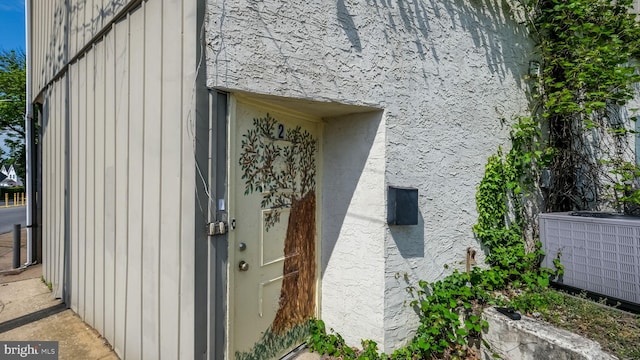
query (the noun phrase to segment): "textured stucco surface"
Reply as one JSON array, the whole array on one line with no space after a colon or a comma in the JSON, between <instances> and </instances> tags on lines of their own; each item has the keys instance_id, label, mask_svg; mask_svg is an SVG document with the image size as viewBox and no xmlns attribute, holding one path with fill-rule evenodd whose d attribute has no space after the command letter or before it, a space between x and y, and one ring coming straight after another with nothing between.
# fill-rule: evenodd
<instances>
[{"instance_id":1,"label":"textured stucco surface","mask_svg":"<svg viewBox=\"0 0 640 360\"><path fill-rule=\"evenodd\" d=\"M383 328L384 316L384 242L385 215L384 186L385 148L383 114L379 111L361 114L356 114L326 119L323 138L322 245L322 262L321 316L327 324L339 331L349 343L358 344L362 337L382 341L384 334Z\"/></svg>"},{"instance_id":2,"label":"textured stucco surface","mask_svg":"<svg viewBox=\"0 0 640 360\"><path fill-rule=\"evenodd\" d=\"M455 268L463 268L466 247L479 248L471 229L476 220L474 195L488 157L501 145L507 145L510 119L527 112L527 63L534 55L524 26L517 23L506 4L500 1L349 0L323 1L290 0L238 1L209 0L207 27L207 84L211 87L318 101L372 106L383 113L374 144L384 139L384 147L372 146L364 168L376 176L363 174L357 178L353 200L340 223L323 224L323 228L340 225L330 251L323 248L322 316L353 345L359 345L359 337L376 339L383 351L389 351L407 341L417 324L416 314L408 305L407 286L415 285L419 278L431 281L441 278ZM388 185L414 187L419 190L419 225L389 228L385 223L385 190ZM334 142L343 145L330 150L347 155L364 144L355 133L353 142L335 138L332 127L340 124L329 122L325 134L325 145ZM354 124L353 129L370 127ZM367 273L367 282L358 281Z\"/></svg>"}]
</instances>

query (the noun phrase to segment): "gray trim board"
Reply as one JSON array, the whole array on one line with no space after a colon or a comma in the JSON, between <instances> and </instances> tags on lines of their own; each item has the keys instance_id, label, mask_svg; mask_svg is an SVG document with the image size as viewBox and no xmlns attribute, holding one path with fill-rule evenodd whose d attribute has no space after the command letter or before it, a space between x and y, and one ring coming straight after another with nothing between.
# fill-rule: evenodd
<instances>
[{"instance_id":1,"label":"gray trim board","mask_svg":"<svg viewBox=\"0 0 640 360\"><path fill-rule=\"evenodd\" d=\"M222 237L214 240L213 247L215 250L215 262L216 268L215 275L215 304L216 322L214 322L216 338L216 347L215 358L218 359L222 358L224 354L226 341L225 327L226 321L227 295L226 291L227 289L228 235ZM228 177L227 171L228 163L227 152L228 124L228 95L225 93L217 93L216 120L216 142L217 147L216 156L216 193L220 199L224 199L225 203L228 203L228 195L227 193L228 185L227 181ZM218 210L217 219L228 222L226 210L222 211Z\"/></svg>"},{"instance_id":2,"label":"gray trim board","mask_svg":"<svg viewBox=\"0 0 640 360\"><path fill-rule=\"evenodd\" d=\"M210 144L210 169L209 178L211 183L210 190L210 198L208 204L210 221L228 221L226 210L218 209L218 200L223 200L227 204L227 129L228 97L226 93L219 92L212 90L210 94L211 127ZM209 320L209 342L211 349L208 359L224 359L226 336L225 329L227 275L228 241L227 234L209 237Z\"/></svg>"},{"instance_id":3,"label":"gray trim board","mask_svg":"<svg viewBox=\"0 0 640 360\"><path fill-rule=\"evenodd\" d=\"M227 220L226 211L217 210L217 199L227 200L226 188L227 184L227 123L228 101L227 94L212 90L205 93L198 91L196 98L197 105L196 136L196 185L195 194L196 198L195 221L196 230L195 257L195 340L194 344L196 358L207 359L224 359L226 337L225 329L228 241L227 235L207 237L206 228L208 222ZM206 102L207 110L203 108L201 100Z\"/></svg>"},{"instance_id":4,"label":"gray trim board","mask_svg":"<svg viewBox=\"0 0 640 360\"><path fill-rule=\"evenodd\" d=\"M197 38L193 40L197 43L196 52L197 56L194 64L196 68L195 99L195 142L194 147L195 167L195 186L194 193L195 199L194 220L195 248L194 271L194 359L206 359L208 353L215 352L215 348L209 348L208 330L209 308L210 304L209 297L209 265L208 246L209 238L206 231L207 224L210 220L209 211L209 199L207 193L211 193L211 187L209 175L210 169L210 120L211 116L210 105L210 93L206 86L206 73L204 64L205 50L205 41L202 31L196 31ZM198 0L197 5L196 26L198 30L203 29L206 15L206 1Z\"/></svg>"}]
</instances>

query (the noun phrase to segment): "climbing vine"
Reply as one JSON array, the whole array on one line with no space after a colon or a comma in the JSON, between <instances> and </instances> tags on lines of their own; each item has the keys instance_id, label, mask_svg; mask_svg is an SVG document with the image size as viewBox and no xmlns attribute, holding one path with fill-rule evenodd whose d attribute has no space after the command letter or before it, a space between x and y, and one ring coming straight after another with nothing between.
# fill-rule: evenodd
<instances>
[{"instance_id":1,"label":"climbing vine","mask_svg":"<svg viewBox=\"0 0 640 360\"><path fill-rule=\"evenodd\" d=\"M555 271L539 267L543 253L536 237L531 209L539 199L547 211L591 210L608 209L630 212L640 209L640 188L637 181L640 175L632 147L635 130L635 115L629 104L636 94L636 87L640 79L635 63L640 54L640 26L634 14L630 14L631 0L521 0L522 9L539 54L540 72L532 75L533 94L531 115L517 119L511 133L511 148L507 151L500 149L488 159L484 176L478 187L476 198L478 221L473 228L474 234L487 250L487 269L477 267L467 272L455 271L444 279L433 283L422 282L407 288L412 298L410 303L419 313L420 323L415 336L409 344L390 355L377 354L375 342L363 341L364 350L359 352L348 347L339 335L327 334L323 322L316 322L308 343L312 350L349 359L389 359L472 358L481 332L487 325L479 315L484 306L493 304L504 305L508 300L496 294L536 291L549 285L549 278L562 273L561 254L548 254L554 258ZM510 306L519 307L520 302L514 300Z\"/></svg>"},{"instance_id":2,"label":"climbing vine","mask_svg":"<svg viewBox=\"0 0 640 360\"><path fill-rule=\"evenodd\" d=\"M487 269L476 267L468 272L454 270L452 274L434 283L419 281L417 286L409 286L408 290L412 299L409 304L418 311L420 323L415 336L409 344L390 355L381 354L374 356L376 344L370 340L364 342L362 352L355 351L344 344L344 340L337 334L327 334L323 323L319 321L314 325L308 344L312 350L348 359L388 359L471 358L478 356L475 345L479 344L481 332L489 326L481 317L481 310L488 305L504 305L506 300L496 297L498 293L515 289L534 291L548 286L551 270L540 268L539 264L542 254L539 243L535 244L532 251L526 251L523 230L526 216L525 201L535 189L534 177L539 167L545 166L552 154L541 148L539 128L528 118L521 118L511 132L512 148L505 154L500 150L488 160L476 197L478 221L473 230L480 241L489 251L487 262L491 267Z\"/></svg>"},{"instance_id":3,"label":"climbing vine","mask_svg":"<svg viewBox=\"0 0 640 360\"><path fill-rule=\"evenodd\" d=\"M640 201L637 181L638 169L632 149L632 137L635 133L635 113L627 105L636 93L635 88L640 79L635 61L640 53L640 28L635 15L630 13L632 0L613 1L603 0L542 0L527 3L529 12L533 15L529 27L537 43L541 61L541 72L536 85L537 112L533 114L537 122L548 130L548 146L555 154L549 168L553 178L545 199L547 211L596 210L609 208L630 212Z\"/></svg>"}]
</instances>

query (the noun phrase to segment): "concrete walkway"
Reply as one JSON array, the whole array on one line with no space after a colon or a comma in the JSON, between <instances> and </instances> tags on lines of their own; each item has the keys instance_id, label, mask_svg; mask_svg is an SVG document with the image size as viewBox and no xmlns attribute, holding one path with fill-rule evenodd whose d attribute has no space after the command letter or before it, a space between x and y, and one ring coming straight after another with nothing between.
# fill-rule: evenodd
<instances>
[{"instance_id":1,"label":"concrete walkway","mask_svg":"<svg viewBox=\"0 0 640 360\"><path fill-rule=\"evenodd\" d=\"M69 309L58 299L54 299L50 290L42 281L42 265L35 265L26 269L12 270L13 242L13 233L0 234L0 341L59 341L59 359L77 360L110 359L119 359L116 353L112 351L110 346L97 331L85 323L73 311ZM321 355L304 352L288 358L292 360L317 360L322 359ZM22 230L21 264L26 263L26 231Z\"/></svg>"},{"instance_id":2,"label":"concrete walkway","mask_svg":"<svg viewBox=\"0 0 640 360\"><path fill-rule=\"evenodd\" d=\"M96 331L82 321L77 315L58 300L53 299L47 286L38 278L0 284L0 341L58 341L59 351L59 359L118 359L118 357Z\"/></svg>"},{"instance_id":3,"label":"concrete walkway","mask_svg":"<svg viewBox=\"0 0 640 360\"><path fill-rule=\"evenodd\" d=\"M96 331L82 321L73 311L66 308L59 299L54 299L50 290L41 280L42 274L41 264L17 271L12 269L12 249L13 233L0 234L0 341L58 341L59 359L67 359L71 360L82 359L119 359L116 354ZM26 231L22 232L21 264L26 263Z\"/></svg>"}]
</instances>

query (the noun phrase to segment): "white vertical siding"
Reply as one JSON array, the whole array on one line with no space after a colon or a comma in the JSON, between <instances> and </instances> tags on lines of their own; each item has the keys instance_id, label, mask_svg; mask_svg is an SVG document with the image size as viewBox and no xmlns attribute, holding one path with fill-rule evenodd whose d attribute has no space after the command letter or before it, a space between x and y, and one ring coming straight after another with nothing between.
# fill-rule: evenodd
<instances>
[{"instance_id":1,"label":"white vertical siding","mask_svg":"<svg viewBox=\"0 0 640 360\"><path fill-rule=\"evenodd\" d=\"M42 143L44 156L42 176L43 180L43 215L42 223L49 226L43 226L43 238L55 240L43 242L43 275L47 281L51 283L54 297L62 297L63 289L64 242L60 240L64 239L64 215L65 173L59 169L64 169L65 159L65 139L64 132L65 98L62 92L63 88L62 82L58 81L52 84L44 104L43 116L46 120L42 123L43 129Z\"/></svg>"},{"instance_id":2,"label":"white vertical siding","mask_svg":"<svg viewBox=\"0 0 640 360\"><path fill-rule=\"evenodd\" d=\"M62 81L55 82L53 93L56 94L54 102L56 119L54 124L56 136L60 141L52 141L51 144L54 148L53 155L57 167L51 172L54 179L55 193L54 199L55 209L54 219L55 223L55 237L63 240L65 231L65 219L64 212L65 188L64 183L66 174L58 169L64 169L65 159L64 149L65 143L64 122L65 100L62 93ZM58 243L56 247L55 280L54 293L57 298L63 295L64 243Z\"/></svg>"},{"instance_id":3,"label":"white vertical siding","mask_svg":"<svg viewBox=\"0 0 640 360\"><path fill-rule=\"evenodd\" d=\"M117 211L115 204L115 151L116 147L115 124L115 114L112 110L115 106L115 80L116 38L115 31L110 31L106 36L104 42L105 50L105 81L104 85L105 95L105 108L110 110L105 112L105 130L104 134L105 142L105 215L104 219L105 235L104 260L105 298L104 302L105 322L105 330L103 334L110 341L115 338L115 294L114 290L115 286L115 219Z\"/></svg>"},{"instance_id":4,"label":"white vertical siding","mask_svg":"<svg viewBox=\"0 0 640 360\"><path fill-rule=\"evenodd\" d=\"M79 34L82 34L81 27L81 21L79 21L78 14L79 14L78 7L82 4L84 0L68 0L69 6L69 30L68 39L69 53L74 54L78 52L78 40Z\"/></svg>"},{"instance_id":5,"label":"white vertical siding","mask_svg":"<svg viewBox=\"0 0 640 360\"><path fill-rule=\"evenodd\" d=\"M75 65L78 69L78 84L71 84L71 89L76 85L79 89L78 91L79 97L70 99L71 103L78 102L78 138L71 141L78 143L78 150L79 164L78 173L70 176L77 176L78 180L78 187L70 190L78 197L78 210L79 214L77 235L78 239L78 248L79 258L77 259L78 265L79 286L77 290L79 293L79 301L78 308L74 310L84 319L86 315L85 309L86 307L86 277L87 255L86 220L87 216L86 201L87 188L86 183L86 174L87 158L86 154L87 140L86 132L87 124L87 103L86 99L87 91L86 80L87 68L87 60L84 56Z\"/></svg>"},{"instance_id":6,"label":"white vertical siding","mask_svg":"<svg viewBox=\"0 0 640 360\"><path fill-rule=\"evenodd\" d=\"M127 317L135 320L126 322L126 333L128 339L125 358L140 358L142 354L142 324L141 309L143 305L142 300L142 275L143 271L142 262L142 215L144 210L142 194L144 181L142 176L135 176L143 167L143 148L144 138L143 125L144 113L143 109L144 91L144 11L137 11L131 14L130 43L131 44L129 82L130 94L129 113L128 174L128 199L129 217L128 238L133 240L128 242L128 267L127 298L126 309Z\"/></svg>"},{"instance_id":7,"label":"white vertical siding","mask_svg":"<svg viewBox=\"0 0 640 360\"><path fill-rule=\"evenodd\" d=\"M151 0L121 11L130 1L102 0L69 0L67 9L64 1L39 2L31 0L34 7L33 18L45 21L33 25L34 66L40 70L34 74L34 95L41 94L45 105L43 120L43 231L46 278L61 288L56 294L62 296L65 223L69 224L69 277L70 307L109 341L120 356L129 359L149 358L156 359L194 358L194 247L195 169L193 147L194 120L193 93L197 62L196 2ZM37 46L47 39L68 47L68 53L58 63L50 61L51 48ZM60 35L51 29L56 23L69 26ZM69 166L69 188L65 188L65 161ZM69 212L65 214L65 190L69 197ZM70 137L65 138L67 121ZM67 139L69 154L64 154Z\"/></svg>"},{"instance_id":8,"label":"white vertical siding","mask_svg":"<svg viewBox=\"0 0 640 360\"><path fill-rule=\"evenodd\" d=\"M88 51L85 57L86 61L86 93L85 97L86 105L86 115L84 119L86 132L85 138L86 146L83 151L86 155L85 169L84 167L86 193L82 194L86 204L86 225L84 239L86 248L85 275L85 311L84 318L87 323L94 324L95 304L95 296L94 292L95 280L95 242L94 231L96 218L95 217L95 205L94 201L95 185L95 178L94 174L95 164L95 106L94 102L95 88L94 75L95 77L95 47L92 51Z\"/></svg>"},{"instance_id":9,"label":"white vertical siding","mask_svg":"<svg viewBox=\"0 0 640 360\"><path fill-rule=\"evenodd\" d=\"M116 36L115 83L115 106L113 110L115 114L115 205L116 210L115 221L115 284L114 288L115 302L115 324L116 332L113 344L117 352L124 355L126 339L125 329L126 325L126 307L127 295L126 291L127 277L127 268L128 218L129 210L127 204L127 177L129 176L127 163L128 159L128 126L129 84L128 79L129 73L129 18L116 24L113 30Z\"/></svg>"},{"instance_id":10,"label":"white vertical siding","mask_svg":"<svg viewBox=\"0 0 640 360\"><path fill-rule=\"evenodd\" d=\"M143 333L142 346L149 358L159 358L160 335L159 330L159 323L152 321L160 315L159 304L160 299L158 278L160 273L159 248L160 230L158 225L160 213L160 176L162 146L161 145L161 126L163 119L161 108L155 99L162 99L161 77L162 73L162 63L155 60L161 58L162 45L160 28L162 23L162 11L160 2L150 2L145 5L145 78L146 90L144 102L145 106L144 133L144 183L143 198L148 205L145 209L143 216L144 233L143 238L143 268L147 270L143 272L143 301L145 305L142 311Z\"/></svg>"},{"instance_id":11,"label":"white vertical siding","mask_svg":"<svg viewBox=\"0 0 640 360\"><path fill-rule=\"evenodd\" d=\"M113 19L120 14L127 5L136 0L30 0L32 10L32 38L33 50L32 63L33 97L37 96L44 87L58 74L62 71L64 66L80 52Z\"/></svg>"},{"instance_id":12,"label":"white vertical siding","mask_svg":"<svg viewBox=\"0 0 640 360\"><path fill-rule=\"evenodd\" d=\"M176 235L182 239L192 239L198 241L194 237L194 216L199 218L206 217L207 213L201 214L188 212L183 209L196 209L196 197L192 194L199 191L191 187L197 184L194 169L196 159L195 148L195 125L196 121L195 96L195 83L199 64L197 42L194 47L186 41L191 38L198 38L199 30L194 26L198 23L197 14L197 1L193 1L194 6L183 6L181 16L184 21L176 25L181 29L182 39L177 39L181 44L180 54L182 58L181 66L183 79L190 79L181 83L181 93L176 95L176 100L180 99L181 111L178 115L186 124L181 127L181 147L173 150L181 153L181 159L176 159L179 165L174 168L174 176L179 176L181 180L180 189L181 196L180 200L183 211L177 214L176 220L180 219L180 232ZM179 242L179 250L176 254L179 258L181 271L177 279L180 293L179 302L180 315L176 330L180 334L178 359L202 358L201 354L195 353L192 347L184 346L185 339L195 339L195 325L194 327L196 293L195 288L195 245L188 240ZM215 304L216 299L211 299L209 304ZM205 48L201 50L204 57ZM201 70L204 71L204 64Z\"/></svg>"},{"instance_id":13,"label":"white vertical siding","mask_svg":"<svg viewBox=\"0 0 640 360\"><path fill-rule=\"evenodd\" d=\"M85 0L83 4L84 15L84 19L81 19L83 27L82 30L83 39L81 43L83 44L89 44L95 33L95 29L94 22L96 20L93 15L94 9L94 0Z\"/></svg>"},{"instance_id":14,"label":"white vertical siding","mask_svg":"<svg viewBox=\"0 0 640 360\"><path fill-rule=\"evenodd\" d=\"M67 29L67 14L65 0L57 0L37 1L31 0L31 6L34 16L32 16L32 40L33 58L32 62L33 96L37 95L47 83L52 79L54 75L60 71L68 60L66 52L65 41Z\"/></svg>"},{"instance_id":15,"label":"white vertical siding","mask_svg":"<svg viewBox=\"0 0 640 360\"><path fill-rule=\"evenodd\" d=\"M94 105L94 141L95 145L94 156L94 183L95 189L93 194L94 200L94 216L95 220L94 233L94 256L95 260L94 265L95 276L94 291L95 295L94 299L95 305L95 327L100 333L104 332L104 302L105 293L104 284L105 264L104 255L104 200L106 195L105 190L105 166L104 159L105 139L104 135L105 129L104 102L105 82L104 76L105 70L105 64L104 60L105 52L105 48L104 39L95 47L95 67L94 74L95 78Z\"/></svg>"},{"instance_id":16,"label":"white vertical siding","mask_svg":"<svg viewBox=\"0 0 640 360\"><path fill-rule=\"evenodd\" d=\"M79 280L80 272L79 239L78 233L80 212L79 214L79 199L77 190L70 193L70 207L71 211L70 216L70 249L71 247L70 257L71 285L70 283L71 299L71 304L68 304L74 309L79 309ZM70 143L70 159L71 164L70 169L70 189L78 189L79 185L79 180L78 176L80 167L79 162L79 141L74 141ZM79 139L79 124L80 120L79 113L79 101L73 101L70 105L69 117L70 135L72 139ZM80 96L78 82L79 84L78 67L71 67L68 75L71 83L77 85L70 88L69 95L71 99L76 99Z\"/></svg>"},{"instance_id":17,"label":"white vertical siding","mask_svg":"<svg viewBox=\"0 0 640 360\"><path fill-rule=\"evenodd\" d=\"M160 330L160 350L161 356L171 359L179 359L179 338L174 336L179 320L180 314L174 310L180 308L180 298L178 289L180 288L180 273L172 270L180 267L180 243L174 240L180 238L181 222L180 209L174 205L181 203L181 147L182 137L181 116L183 112L182 105L182 79L183 73L174 71L173 67L182 68L182 3L175 1L163 1L161 34L163 40L162 53L162 80L165 85L162 97L162 158L160 178L161 182L161 215L160 222L161 226L160 257L160 275L163 280L160 284L160 311L161 315Z\"/></svg>"}]
</instances>

